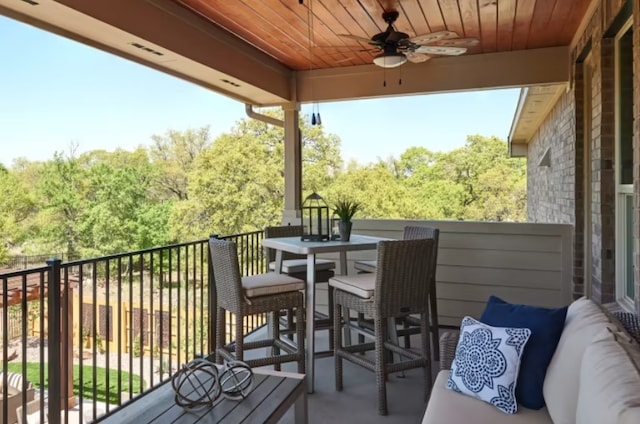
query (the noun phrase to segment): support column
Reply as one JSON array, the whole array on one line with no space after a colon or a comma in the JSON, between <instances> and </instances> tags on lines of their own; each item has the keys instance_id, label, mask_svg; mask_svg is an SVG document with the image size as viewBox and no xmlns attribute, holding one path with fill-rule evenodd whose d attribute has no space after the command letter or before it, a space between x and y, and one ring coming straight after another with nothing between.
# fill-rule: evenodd
<instances>
[{"instance_id":1,"label":"support column","mask_svg":"<svg viewBox=\"0 0 640 424\"><path fill-rule=\"evenodd\" d=\"M301 132L299 128L299 103L291 103L283 106L284 114L284 181L285 187L284 191L285 195L283 217L282 224L298 224L300 217L299 215L302 202L302 139Z\"/></svg>"}]
</instances>

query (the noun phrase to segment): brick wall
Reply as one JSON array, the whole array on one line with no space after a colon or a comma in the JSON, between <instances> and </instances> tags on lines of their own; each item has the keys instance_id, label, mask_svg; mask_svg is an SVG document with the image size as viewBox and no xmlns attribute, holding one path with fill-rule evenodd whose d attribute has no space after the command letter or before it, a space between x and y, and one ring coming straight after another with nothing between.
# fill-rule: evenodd
<instances>
[{"instance_id":1,"label":"brick wall","mask_svg":"<svg viewBox=\"0 0 640 424\"><path fill-rule=\"evenodd\" d=\"M527 188L528 220L532 222L566 223L575 224L575 171L576 163L573 151L575 147L575 126L572 121L575 111L575 103L573 93L569 92L562 95L555 106L539 129L537 135L529 144L527 162ZM546 150L550 149L551 166L547 167L538 165Z\"/></svg>"},{"instance_id":2,"label":"brick wall","mask_svg":"<svg viewBox=\"0 0 640 424\"><path fill-rule=\"evenodd\" d=\"M615 81L614 39L603 37L624 5L625 0L602 0L579 38L571 54L573 65L571 86L559 99L528 146L528 219L533 222L569 223L575 227L574 252L574 298L584 294L584 252L591 256L591 293L594 300L604 303L615 301ZM640 93L640 83L634 84L634 187L636 195L634 214L636 310L640 311L640 225ZM634 74L640 75L640 2L634 1ZM584 205L584 150L590 148L590 173L591 205ZM581 62L590 50L593 70L590 81L585 79ZM584 111L583 89L589 83L591 98L591 111ZM539 166L540 158L550 148L551 166ZM590 114L592 119L589 124L590 138L585 140L584 122ZM585 207L590 212L591 226L586 229L584 219ZM591 246L583 246L585 232L591 235ZM633 80L640 81L637 76Z\"/></svg>"}]
</instances>

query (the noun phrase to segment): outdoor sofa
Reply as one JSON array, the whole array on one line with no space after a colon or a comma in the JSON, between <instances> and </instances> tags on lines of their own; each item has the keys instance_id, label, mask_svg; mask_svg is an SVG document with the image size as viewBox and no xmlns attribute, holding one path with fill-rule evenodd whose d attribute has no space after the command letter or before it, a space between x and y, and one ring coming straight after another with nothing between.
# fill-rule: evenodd
<instances>
[{"instance_id":1,"label":"outdoor sofa","mask_svg":"<svg viewBox=\"0 0 640 424\"><path fill-rule=\"evenodd\" d=\"M559 339L542 379L543 406L537 410L523 407L518 397L517 412L512 414L506 413L486 401L451 390L453 384L448 383L450 370L442 368L435 383L421 424L535 424L540 423L569 424L640 424L640 345L623 327L619 320L599 305L586 298L581 298L569 305L564 324L560 331ZM440 347L441 367L448 368L454 357L458 343L458 334L453 332L443 334ZM518 375L517 379L521 381L523 368ZM544 330L544 337L553 332Z\"/></svg>"}]
</instances>

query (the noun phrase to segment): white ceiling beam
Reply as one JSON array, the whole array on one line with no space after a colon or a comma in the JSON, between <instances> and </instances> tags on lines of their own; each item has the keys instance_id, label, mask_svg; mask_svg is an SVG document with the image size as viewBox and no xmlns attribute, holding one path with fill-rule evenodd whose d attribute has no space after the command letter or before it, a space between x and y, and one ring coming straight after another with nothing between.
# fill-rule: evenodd
<instances>
[{"instance_id":1,"label":"white ceiling beam","mask_svg":"<svg viewBox=\"0 0 640 424\"><path fill-rule=\"evenodd\" d=\"M566 82L569 74L569 62L568 47L559 47L431 59L424 63L418 64L408 63L398 68L385 70L374 65L355 66L324 70L301 71L297 73L297 82L298 100L302 103L403 95L435 93L554 84ZM401 77L402 84L398 84Z\"/></svg>"},{"instance_id":2,"label":"white ceiling beam","mask_svg":"<svg viewBox=\"0 0 640 424\"><path fill-rule=\"evenodd\" d=\"M154 67L182 77L245 102L256 104L279 104L287 101L293 97L291 90L292 71L268 55L243 41L234 35L170 0L57 0L58 3L68 7L93 20L102 21L119 30L158 46L178 56L182 63L173 63L167 62ZM127 50L130 46L116 46L110 45L108 50L125 57L131 56ZM240 84L242 87L229 86L225 79ZM84 38L95 39L97 35L88 33ZM208 69L212 74L203 76L202 69ZM132 59L147 65L149 64L135 58Z\"/></svg>"}]
</instances>

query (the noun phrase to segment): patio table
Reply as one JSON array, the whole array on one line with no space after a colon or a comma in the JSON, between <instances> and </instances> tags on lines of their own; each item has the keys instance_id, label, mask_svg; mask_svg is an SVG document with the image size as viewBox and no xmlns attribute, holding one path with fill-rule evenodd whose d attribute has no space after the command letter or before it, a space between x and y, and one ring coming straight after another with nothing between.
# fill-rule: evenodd
<instances>
[{"instance_id":1,"label":"patio table","mask_svg":"<svg viewBox=\"0 0 640 424\"><path fill-rule=\"evenodd\" d=\"M305 303L307 346L306 354L307 388L309 393L313 393L314 387L315 323L315 259L317 254L339 252L340 273L347 274L347 260L346 255L348 251L372 250L377 248L378 242L387 238L351 234L350 241L302 241L300 237L265 238L262 243L264 247L276 249L276 272L281 272L283 252L288 252L307 256L307 271Z\"/></svg>"}]
</instances>

